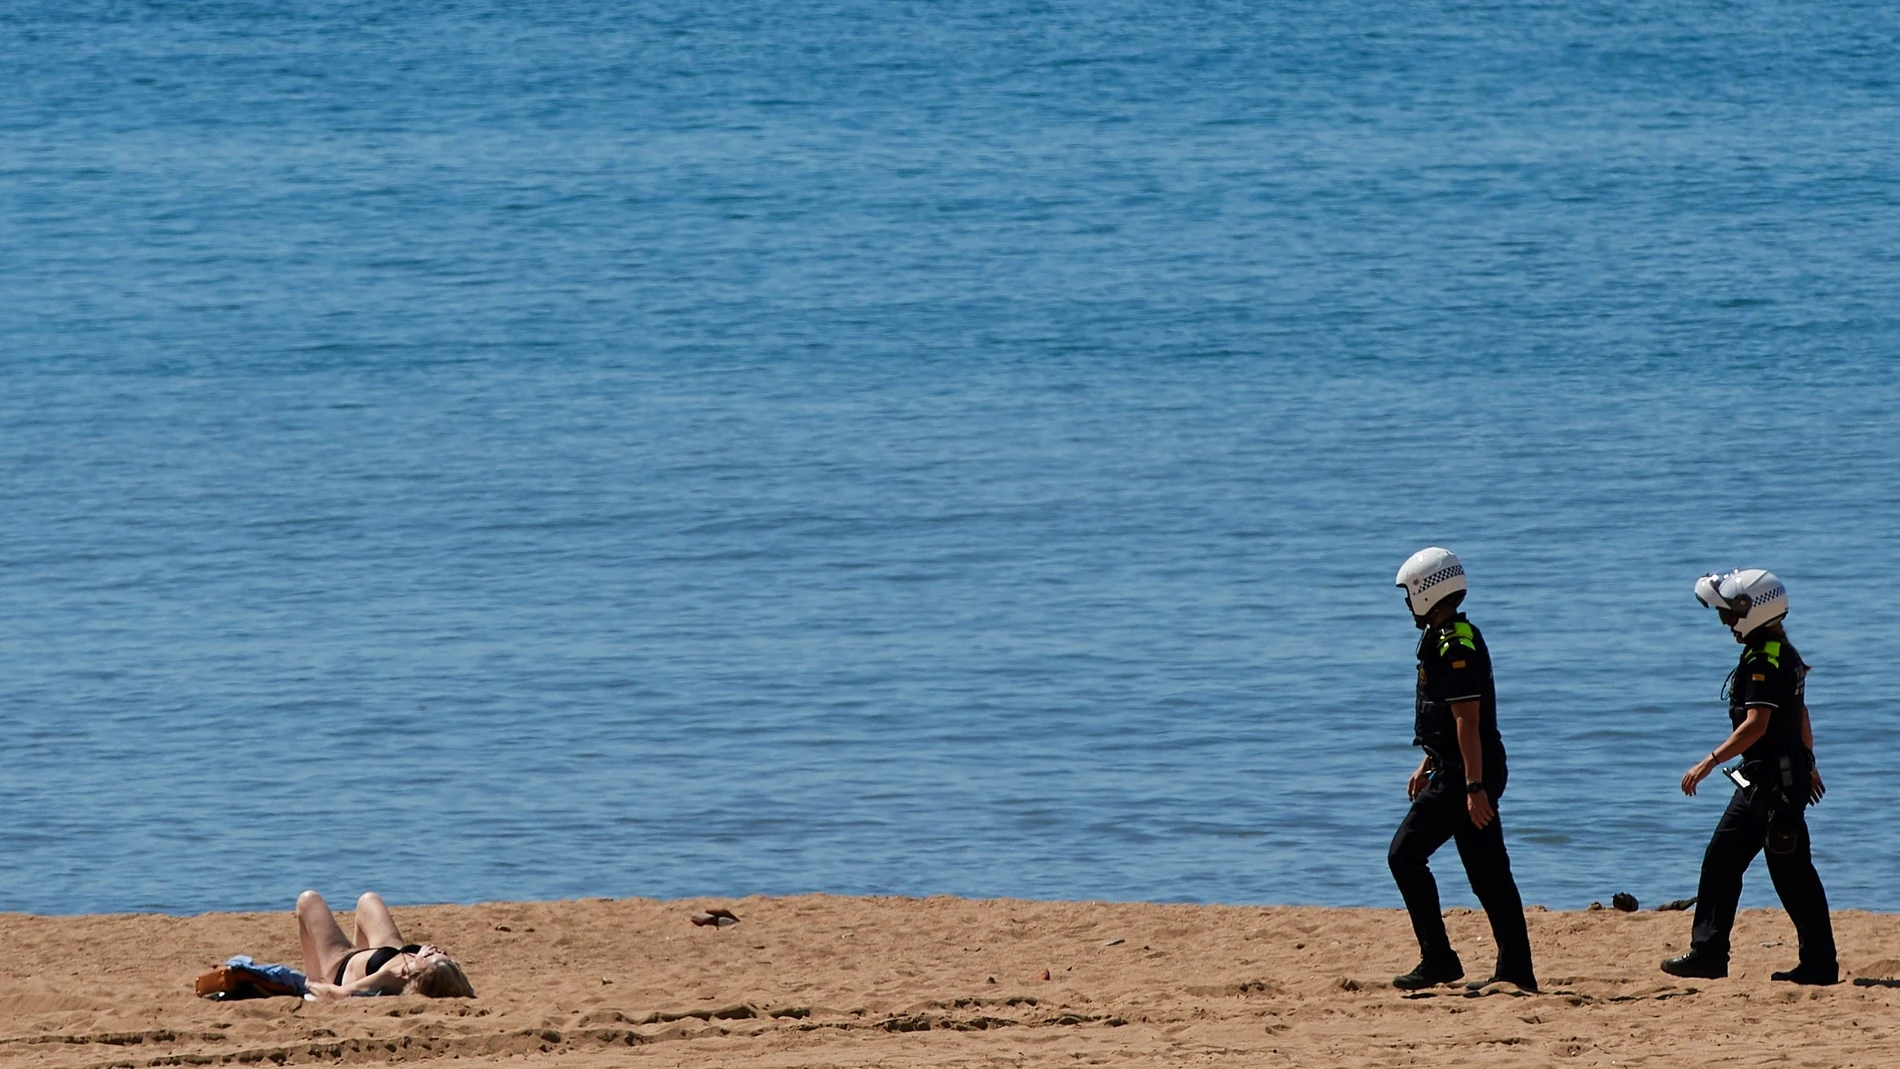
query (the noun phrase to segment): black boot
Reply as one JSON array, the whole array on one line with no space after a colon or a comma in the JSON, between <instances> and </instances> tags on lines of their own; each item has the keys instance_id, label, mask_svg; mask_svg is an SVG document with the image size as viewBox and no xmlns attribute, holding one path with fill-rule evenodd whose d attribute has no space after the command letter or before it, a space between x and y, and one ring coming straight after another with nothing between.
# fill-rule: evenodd
<instances>
[{"instance_id":1,"label":"black boot","mask_svg":"<svg viewBox=\"0 0 1900 1069\"><path fill-rule=\"evenodd\" d=\"M1418 990L1457 981L1464 976L1462 965L1455 953L1447 952L1444 956L1428 955L1411 971L1394 977L1392 983L1395 988L1402 990Z\"/></svg>"},{"instance_id":2,"label":"black boot","mask_svg":"<svg viewBox=\"0 0 1900 1069\"><path fill-rule=\"evenodd\" d=\"M1684 954L1661 962L1662 971L1680 977L1713 979L1728 976L1728 961L1724 958L1719 959L1709 954L1693 948Z\"/></svg>"},{"instance_id":3,"label":"black boot","mask_svg":"<svg viewBox=\"0 0 1900 1069\"><path fill-rule=\"evenodd\" d=\"M1792 970L1773 972L1771 979L1778 981L1785 981L1803 985L1827 986L1839 983L1838 964L1818 965L1803 962Z\"/></svg>"}]
</instances>

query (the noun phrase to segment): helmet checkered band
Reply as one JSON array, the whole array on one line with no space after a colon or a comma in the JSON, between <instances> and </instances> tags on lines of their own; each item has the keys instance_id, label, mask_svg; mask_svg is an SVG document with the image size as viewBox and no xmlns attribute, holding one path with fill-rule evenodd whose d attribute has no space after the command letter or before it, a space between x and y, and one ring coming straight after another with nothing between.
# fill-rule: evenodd
<instances>
[{"instance_id":1,"label":"helmet checkered band","mask_svg":"<svg viewBox=\"0 0 1900 1069\"><path fill-rule=\"evenodd\" d=\"M1765 592L1751 597L1751 606L1756 607L1760 606L1775 598L1786 595L1785 586L1778 583L1777 585Z\"/></svg>"},{"instance_id":2,"label":"helmet checkered band","mask_svg":"<svg viewBox=\"0 0 1900 1069\"><path fill-rule=\"evenodd\" d=\"M1425 577L1419 581L1417 589L1422 591L1456 576L1465 575L1465 570L1461 563L1450 565Z\"/></svg>"}]
</instances>

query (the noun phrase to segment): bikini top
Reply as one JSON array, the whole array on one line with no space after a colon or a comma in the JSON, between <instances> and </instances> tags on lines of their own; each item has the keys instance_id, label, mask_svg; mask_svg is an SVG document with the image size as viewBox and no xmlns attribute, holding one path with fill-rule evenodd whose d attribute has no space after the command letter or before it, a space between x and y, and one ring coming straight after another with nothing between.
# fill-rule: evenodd
<instances>
[{"instance_id":1,"label":"bikini top","mask_svg":"<svg viewBox=\"0 0 1900 1069\"><path fill-rule=\"evenodd\" d=\"M344 982L344 976L349 962L358 955L366 952L370 955L366 961L364 975L367 976L375 973L397 955L406 953L411 954L418 953L421 949L421 945L409 944L399 948L391 947L381 947L352 951L340 961L335 973L334 984L340 987Z\"/></svg>"}]
</instances>

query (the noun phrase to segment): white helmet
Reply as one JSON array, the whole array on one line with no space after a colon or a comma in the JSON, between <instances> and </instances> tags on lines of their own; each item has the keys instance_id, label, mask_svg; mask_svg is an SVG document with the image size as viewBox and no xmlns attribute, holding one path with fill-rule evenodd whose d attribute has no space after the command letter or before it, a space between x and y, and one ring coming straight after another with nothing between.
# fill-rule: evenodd
<instances>
[{"instance_id":1,"label":"white helmet","mask_svg":"<svg viewBox=\"0 0 1900 1069\"><path fill-rule=\"evenodd\" d=\"M1776 622L1787 614L1789 606L1785 585L1772 573L1762 569L1739 569L1723 573L1710 573L1698 579L1695 586L1696 596L1705 606L1716 609L1739 640L1761 627Z\"/></svg>"},{"instance_id":2,"label":"white helmet","mask_svg":"<svg viewBox=\"0 0 1900 1069\"><path fill-rule=\"evenodd\" d=\"M1404 590L1407 603L1415 619L1421 619L1448 596L1467 590L1465 570L1458 557L1449 550L1438 547L1429 547L1415 553L1406 560L1397 573L1396 585Z\"/></svg>"}]
</instances>

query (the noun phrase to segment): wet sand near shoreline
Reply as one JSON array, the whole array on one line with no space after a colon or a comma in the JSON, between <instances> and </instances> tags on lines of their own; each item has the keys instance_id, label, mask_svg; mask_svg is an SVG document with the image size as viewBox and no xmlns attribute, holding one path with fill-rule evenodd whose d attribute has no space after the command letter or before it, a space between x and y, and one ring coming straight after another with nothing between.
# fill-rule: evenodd
<instances>
[{"instance_id":1,"label":"wet sand near shoreline","mask_svg":"<svg viewBox=\"0 0 1900 1069\"><path fill-rule=\"evenodd\" d=\"M1900 1058L1900 986L1793 987L1767 978L1795 961L1793 929L1778 910L1743 913L1731 979L1678 981L1657 971L1655 962L1687 945L1686 913L1536 912L1529 917L1544 993L1532 996L1500 988L1475 998L1449 987L1410 997L1388 985L1416 956L1403 912L1391 910L804 896L729 900L592 900L394 908L406 937L441 943L463 962L481 997L466 1001L391 998L315 1004L284 998L218 1004L193 997L192 978L236 952L296 965L299 951L291 913L50 917L0 914L0 1065L32 1067L462 1063L562 1067L1180 1065L1208 1066L1894 1065ZM1900 976L1900 916L1842 911L1834 916L1845 977ZM1487 973L1491 955L1483 915L1452 909L1448 923L1470 974ZM689 915L708 906L728 906L742 921L725 929L693 926Z\"/></svg>"}]
</instances>

